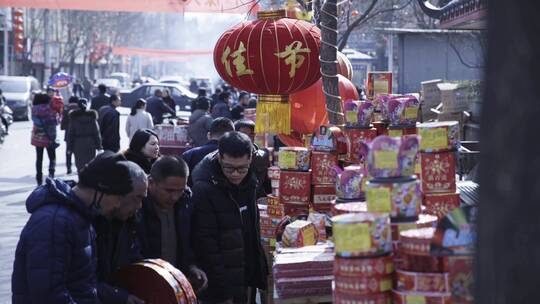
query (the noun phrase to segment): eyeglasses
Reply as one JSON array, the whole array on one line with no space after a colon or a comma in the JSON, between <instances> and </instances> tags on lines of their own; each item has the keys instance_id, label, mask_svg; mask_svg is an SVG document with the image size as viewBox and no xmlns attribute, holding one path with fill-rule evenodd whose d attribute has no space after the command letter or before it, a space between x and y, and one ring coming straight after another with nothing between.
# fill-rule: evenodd
<instances>
[{"instance_id":1,"label":"eyeglasses","mask_svg":"<svg viewBox=\"0 0 540 304\"><path fill-rule=\"evenodd\" d=\"M224 173L231 174L235 172L235 171L239 173L240 174L244 174L248 172L249 170L249 166L234 167L232 166L223 166L222 164L222 168L224 172Z\"/></svg>"}]
</instances>

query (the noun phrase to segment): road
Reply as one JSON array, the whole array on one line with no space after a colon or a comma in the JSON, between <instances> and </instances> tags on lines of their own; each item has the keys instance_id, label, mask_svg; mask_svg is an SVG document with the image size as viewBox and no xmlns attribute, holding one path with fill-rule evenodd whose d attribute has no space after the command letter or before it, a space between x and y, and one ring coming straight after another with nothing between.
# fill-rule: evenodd
<instances>
[{"instance_id":1,"label":"road","mask_svg":"<svg viewBox=\"0 0 540 304\"><path fill-rule=\"evenodd\" d=\"M0 277L0 304L11 303L11 278L15 248L21 231L29 216L26 211L25 202L27 197L35 187L35 149L30 144L32 122L15 122L10 128L10 133L5 142L0 148ZM57 150L57 159L56 176L60 178L77 179L76 174L66 176L65 157L65 142ZM120 123L121 145L122 150L128 147L129 141L125 132L125 125L128 109L120 108L122 114ZM43 167L44 176L48 171L48 159L45 152ZM64 139L64 132L59 130L58 137ZM184 117L189 113L181 112L180 116ZM73 163L73 170L76 170Z\"/></svg>"}]
</instances>

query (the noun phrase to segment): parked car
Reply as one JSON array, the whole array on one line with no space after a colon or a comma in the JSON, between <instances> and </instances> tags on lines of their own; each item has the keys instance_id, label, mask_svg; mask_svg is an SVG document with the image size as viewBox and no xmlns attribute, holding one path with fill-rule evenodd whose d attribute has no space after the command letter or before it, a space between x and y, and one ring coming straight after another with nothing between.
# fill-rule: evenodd
<instances>
[{"instance_id":1,"label":"parked car","mask_svg":"<svg viewBox=\"0 0 540 304\"><path fill-rule=\"evenodd\" d=\"M37 79L30 76L26 77L20 76L0 76L0 87L6 100L7 105L13 112L13 120L29 120L29 116L31 115L32 93L34 91L40 90L40 85Z\"/></svg>"},{"instance_id":2,"label":"parked car","mask_svg":"<svg viewBox=\"0 0 540 304\"><path fill-rule=\"evenodd\" d=\"M171 93L172 98L174 99L176 104L180 107L180 110L187 111L191 110L191 101L197 97L197 95L192 93L186 88L180 85L172 83L147 83L133 89L131 92L125 93L121 93L122 102L122 106L129 107L133 106L140 97L146 99L154 95L155 90L159 89L161 90L168 89Z\"/></svg>"},{"instance_id":3,"label":"parked car","mask_svg":"<svg viewBox=\"0 0 540 304\"><path fill-rule=\"evenodd\" d=\"M190 84L184 77L180 76L162 76L158 81L158 82L163 83L168 83L177 84L186 87L188 87Z\"/></svg>"},{"instance_id":4,"label":"parked car","mask_svg":"<svg viewBox=\"0 0 540 304\"><path fill-rule=\"evenodd\" d=\"M110 78L101 78L103 79L98 79L94 85L92 91L92 96L97 95L99 91L98 88L99 85L102 84L106 85L108 94L119 94L121 88L121 84L119 80L118 79Z\"/></svg>"},{"instance_id":5,"label":"parked car","mask_svg":"<svg viewBox=\"0 0 540 304\"><path fill-rule=\"evenodd\" d=\"M117 79L120 83L121 88L124 89L131 88L131 76L127 73L118 72L110 74L108 78Z\"/></svg>"}]
</instances>

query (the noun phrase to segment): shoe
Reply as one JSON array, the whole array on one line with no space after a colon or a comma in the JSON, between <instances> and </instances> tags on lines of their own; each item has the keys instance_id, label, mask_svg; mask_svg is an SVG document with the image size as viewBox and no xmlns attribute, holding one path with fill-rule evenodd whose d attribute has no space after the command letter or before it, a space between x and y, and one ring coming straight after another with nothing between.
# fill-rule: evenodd
<instances>
[{"instance_id":1,"label":"shoe","mask_svg":"<svg viewBox=\"0 0 540 304\"><path fill-rule=\"evenodd\" d=\"M55 170L49 170L49 176L48 177L52 179L53 177L54 179L55 174Z\"/></svg>"}]
</instances>

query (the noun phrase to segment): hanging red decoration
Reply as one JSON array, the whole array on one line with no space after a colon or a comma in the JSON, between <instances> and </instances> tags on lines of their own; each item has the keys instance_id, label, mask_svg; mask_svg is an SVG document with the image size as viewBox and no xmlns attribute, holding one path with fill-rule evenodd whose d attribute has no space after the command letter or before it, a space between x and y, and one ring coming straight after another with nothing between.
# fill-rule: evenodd
<instances>
[{"instance_id":1,"label":"hanging red decoration","mask_svg":"<svg viewBox=\"0 0 540 304\"><path fill-rule=\"evenodd\" d=\"M266 12L259 12L257 20L242 23L226 31L219 39L214 49L214 64L220 76L227 82L233 86L249 92L260 94L257 112L256 132L267 132L290 133L290 110L288 104L288 94L302 90L310 86L320 78L319 63L320 31L316 26L306 21L284 18L285 14L284 10Z\"/></svg>"},{"instance_id":2,"label":"hanging red decoration","mask_svg":"<svg viewBox=\"0 0 540 304\"><path fill-rule=\"evenodd\" d=\"M304 90L294 93L290 95L291 111L291 128L296 132L303 134L312 134L321 125L328 125L328 118L326 108L326 101L325 96L322 90L323 84L320 78L315 84ZM359 96L355 86L352 82L342 75L338 75L339 81L339 90L342 101L351 100L358 100Z\"/></svg>"}]
</instances>

